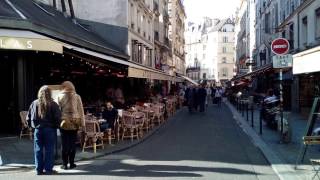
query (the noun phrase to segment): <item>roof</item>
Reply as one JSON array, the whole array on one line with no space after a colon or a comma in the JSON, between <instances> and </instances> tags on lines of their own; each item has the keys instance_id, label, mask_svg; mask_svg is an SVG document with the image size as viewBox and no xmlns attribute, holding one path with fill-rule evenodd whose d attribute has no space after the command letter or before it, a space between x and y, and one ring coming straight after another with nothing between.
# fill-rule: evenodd
<instances>
[{"instance_id":1,"label":"roof","mask_svg":"<svg viewBox=\"0 0 320 180\"><path fill-rule=\"evenodd\" d=\"M217 24L213 25L215 26L208 32L222 31L220 30L222 29L224 25L229 24L230 24L234 25L234 21L230 18L226 18L228 19L223 19L218 21Z\"/></svg>"},{"instance_id":2,"label":"roof","mask_svg":"<svg viewBox=\"0 0 320 180\"><path fill-rule=\"evenodd\" d=\"M5 1L0 1L0 28L18 29L29 30L52 38L63 42L82 47L98 52L110 55L118 58L125 59L129 59L129 57L122 51L106 41L101 37L93 32L88 30L70 18L66 17L60 12L49 6L43 4L39 4L31 0L10 0L9 3L11 2L14 7L12 7ZM19 15L19 11L20 13L27 18L26 19Z\"/></svg>"}]
</instances>

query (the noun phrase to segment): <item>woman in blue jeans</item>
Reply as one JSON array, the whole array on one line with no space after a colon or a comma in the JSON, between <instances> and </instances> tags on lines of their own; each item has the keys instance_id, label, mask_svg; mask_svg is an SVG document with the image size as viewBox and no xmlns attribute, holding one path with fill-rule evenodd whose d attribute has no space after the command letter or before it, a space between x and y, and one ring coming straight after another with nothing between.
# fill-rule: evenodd
<instances>
[{"instance_id":1,"label":"woman in blue jeans","mask_svg":"<svg viewBox=\"0 0 320 180\"><path fill-rule=\"evenodd\" d=\"M38 93L38 99L32 102L28 111L27 117L28 125L34 129L34 147L35 163L37 175L48 174L52 174L57 172L53 170L54 162L54 150L56 139L56 133L60 123L61 119L61 112L57 103L54 102L51 96L51 91L48 86L42 86Z\"/></svg>"}]
</instances>

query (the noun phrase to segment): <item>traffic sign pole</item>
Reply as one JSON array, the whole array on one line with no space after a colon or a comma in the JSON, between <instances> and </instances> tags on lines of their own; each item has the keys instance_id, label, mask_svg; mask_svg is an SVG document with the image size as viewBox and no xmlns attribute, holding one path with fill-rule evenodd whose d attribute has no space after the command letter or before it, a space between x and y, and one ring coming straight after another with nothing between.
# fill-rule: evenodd
<instances>
[{"instance_id":1,"label":"traffic sign pole","mask_svg":"<svg viewBox=\"0 0 320 180\"><path fill-rule=\"evenodd\" d=\"M283 78L283 70L281 67L279 75L280 77L279 76L280 82L280 118L281 118L280 120L281 124L280 129L281 127L280 131L281 129L281 136L282 138L283 130L283 86L282 82Z\"/></svg>"},{"instance_id":2,"label":"traffic sign pole","mask_svg":"<svg viewBox=\"0 0 320 180\"><path fill-rule=\"evenodd\" d=\"M282 56L287 54L289 50L290 45L287 39L283 38L277 38L272 42L271 47L272 52L276 54L276 56L278 56L280 60L283 58ZM282 143L284 128L284 124L283 126L284 121L283 116L283 77L283 68L285 68L285 67L281 61L279 66L278 62L276 67L275 66L275 62L273 62L274 64L274 68L278 68L280 69L279 75L280 85L280 124L281 122L280 129L281 133L280 138L280 143ZM285 63L283 63L287 66L289 66L289 63L287 62ZM287 60L288 58L285 60ZM292 64L291 62L290 64Z\"/></svg>"}]
</instances>

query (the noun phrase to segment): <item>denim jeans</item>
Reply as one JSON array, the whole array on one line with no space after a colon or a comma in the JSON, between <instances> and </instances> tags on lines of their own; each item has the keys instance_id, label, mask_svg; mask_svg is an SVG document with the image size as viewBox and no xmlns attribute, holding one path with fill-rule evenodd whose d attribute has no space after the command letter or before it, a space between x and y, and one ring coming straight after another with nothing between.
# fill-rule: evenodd
<instances>
[{"instance_id":1,"label":"denim jeans","mask_svg":"<svg viewBox=\"0 0 320 180\"><path fill-rule=\"evenodd\" d=\"M54 149L56 141L56 129L54 128L44 127L46 128L36 128L34 134L34 149L35 161L36 171L39 172L43 172L44 169L47 172L51 172L53 168L54 164Z\"/></svg>"}]
</instances>

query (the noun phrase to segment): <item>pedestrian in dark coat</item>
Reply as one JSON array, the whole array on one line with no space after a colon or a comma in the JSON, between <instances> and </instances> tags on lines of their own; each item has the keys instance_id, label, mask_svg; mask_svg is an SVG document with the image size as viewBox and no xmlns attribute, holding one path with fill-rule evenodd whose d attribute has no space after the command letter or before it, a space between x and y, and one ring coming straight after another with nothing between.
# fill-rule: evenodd
<instances>
[{"instance_id":1,"label":"pedestrian in dark coat","mask_svg":"<svg viewBox=\"0 0 320 180\"><path fill-rule=\"evenodd\" d=\"M192 112L193 111L194 101L194 89L191 87L189 87L186 92L187 101L189 112Z\"/></svg>"},{"instance_id":2,"label":"pedestrian in dark coat","mask_svg":"<svg viewBox=\"0 0 320 180\"><path fill-rule=\"evenodd\" d=\"M193 90L193 100L194 98L193 104L193 108L196 110L194 111L198 111L199 102L198 91L198 87L196 86Z\"/></svg>"},{"instance_id":3,"label":"pedestrian in dark coat","mask_svg":"<svg viewBox=\"0 0 320 180\"><path fill-rule=\"evenodd\" d=\"M202 85L202 86L198 91L198 101L200 108L200 112L204 112L205 108L205 104L207 95L207 92L204 85Z\"/></svg>"},{"instance_id":4,"label":"pedestrian in dark coat","mask_svg":"<svg viewBox=\"0 0 320 180\"><path fill-rule=\"evenodd\" d=\"M57 103L53 101L51 95L51 91L48 86L44 86L39 89L38 95L38 99L32 102L28 111L27 118L28 125L34 129L34 151L36 171L37 175L47 174L51 174L57 172L53 170L54 162L54 149L56 141L57 135L56 133L61 121L61 112L59 107Z\"/></svg>"}]
</instances>

